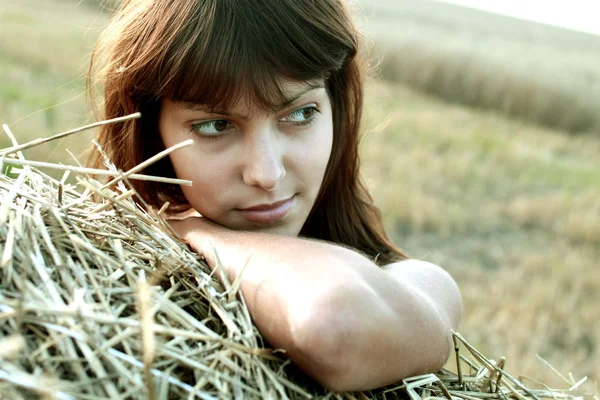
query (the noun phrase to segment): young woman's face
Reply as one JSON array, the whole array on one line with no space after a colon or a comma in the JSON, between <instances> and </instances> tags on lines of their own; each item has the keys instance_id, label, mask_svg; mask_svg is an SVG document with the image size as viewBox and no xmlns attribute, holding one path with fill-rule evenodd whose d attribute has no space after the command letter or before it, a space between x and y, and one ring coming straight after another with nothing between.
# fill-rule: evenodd
<instances>
[{"instance_id":1,"label":"young woman's face","mask_svg":"<svg viewBox=\"0 0 600 400\"><path fill-rule=\"evenodd\" d=\"M317 85L300 82L289 82L284 86L288 101L276 112L263 111L253 104L238 104L215 115L206 105L163 100L159 120L159 129L166 148L192 137L195 143L172 154L171 158L177 177L193 181L193 186L181 188L191 206L206 218L222 226L237 230L254 230L295 236L299 233L311 210L321 186L332 148L333 132L331 103L323 82Z\"/></svg>"}]
</instances>

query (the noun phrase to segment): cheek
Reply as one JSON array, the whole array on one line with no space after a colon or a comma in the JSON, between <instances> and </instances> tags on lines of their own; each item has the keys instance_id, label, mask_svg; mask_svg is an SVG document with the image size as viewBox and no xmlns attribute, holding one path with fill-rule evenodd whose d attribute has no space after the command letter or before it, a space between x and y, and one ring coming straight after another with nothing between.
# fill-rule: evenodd
<instances>
[{"instance_id":1,"label":"cheek","mask_svg":"<svg viewBox=\"0 0 600 400\"><path fill-rule=\"evenodd\" d=\"M317 137L313 141L311 148L313 154L312 159L313 163L312 164L313 174L319 174L322 179L323 176L332 153L333 137L333 127L330 119L328 120L324 127L318 131Z\"/></svg>"},{"instance_id":2,"label":"cheek","mask_svg":"<svg viewBox=\"0 0 600 400\"><path fill-rule=\"evenodd\" d=\"M210 158L199 155L197 151L193 151L180 154L173 157L172 162L176 173L179 178L192 180L194 184L190 187L182 187L183 193L190 205L199 212L208 217L215 216L218 211L229 186L229 181L230 171L214 162Z\"/></svg>"},{"instance_id":3,"label":"cheek","mask_svg":"<svg viewBox=\"0 0 600 400\"><path fill-rule=\"evenodd\" d=\"M333 131L331 124L325 121L325 123L317 124L304 139L299 146L292 150L292 154L294 154L294 168L298 173L298 177L308 191L309 198L315 198L322 185L323 180L332 151Z\"/></svg>"},{"instance_id":4,"label":"cheek","mask_svg":"<svg viewBox=\"0 0 600 400\"><path fill-rule=\"evenodd\" d=\"M217 203L213 197L213 193L212 188L208 187L197 182L196 181L192 187L188 187L183 190L183 193L191 207L204 216L213 219L218 215L218 210Z\"/></svg>"},{"instance_id":5,"label":"cheek","mask_svg":"<svg viewBox=\"0 0 600 400\"><path fill-rule=\"evenodd\" d=\"M313 150L312 162L307 165L311 170L311 174L316 177L316 181L318 181L320 186L324 177L331 154L332 146L332 140L328 141L323 141L316 146L315 145L315 150Z\"/></svg>"}]
</instances>

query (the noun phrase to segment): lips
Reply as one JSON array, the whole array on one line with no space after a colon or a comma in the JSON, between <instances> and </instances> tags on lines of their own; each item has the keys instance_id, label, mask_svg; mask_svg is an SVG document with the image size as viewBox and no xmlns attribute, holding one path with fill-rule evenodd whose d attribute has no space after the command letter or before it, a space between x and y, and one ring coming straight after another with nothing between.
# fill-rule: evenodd
<instances>
[{"instance_id":1,"label":"lips","mask_svg":"<svg viewBox=\"0 0 600 400\"><path fill-rule=\"evenodd\" d=\"M243 217L250 222L261 223L265 224L272 223L282 220L288 213L294 205L295 201L295 195L291 197L271 204L264 204L237 210L242 213Z\"/></svg>"}]
</instances>

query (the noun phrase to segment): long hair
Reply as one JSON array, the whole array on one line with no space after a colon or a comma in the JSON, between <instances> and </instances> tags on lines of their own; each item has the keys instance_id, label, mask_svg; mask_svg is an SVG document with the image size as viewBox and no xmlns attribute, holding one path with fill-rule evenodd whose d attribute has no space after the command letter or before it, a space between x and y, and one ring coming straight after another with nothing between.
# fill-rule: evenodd
<instances>
[{"instance_id":1,"label":"long hair","mask_svg":"<svg viewBox=\"0 0 600 400\"><path fill-rule=\"evenodd\" d=\"M332 242L353 248L383 264L404 259L404 254L388 239L379 213L359 176L359 134L363 103L363 86L367 64L361 53L361 37L353 22L344 0L125 0L100 38L92 56L88 78L88 87L92 93L98 85L103 93L103 113L95 112L99 118L112 118L140 111L142 119L102 127L98 140L114 164L126 171L165 148L157 128L161 98L211 105L215 110L224 110L243 98L270 110L284 100L283 80L308 81L323 79L332 103L333 121L333 148L320 192L300 235ZM135 181L133 186L149 205L160 207L166 200L181 207L189 206L179 186ZM148 174L176 177L168 158L145 169ZM97 167L102 161L96 157L93 162Z\"/></svg>"}]
</instances>

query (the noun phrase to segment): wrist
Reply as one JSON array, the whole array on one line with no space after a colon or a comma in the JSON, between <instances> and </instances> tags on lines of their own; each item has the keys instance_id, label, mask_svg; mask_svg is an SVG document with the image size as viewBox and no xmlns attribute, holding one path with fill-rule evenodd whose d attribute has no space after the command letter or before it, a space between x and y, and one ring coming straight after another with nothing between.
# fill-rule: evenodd
<instances>
[{"instance_id":1,"label":"wrist","mask_svg":"<svg viewBox=\"0 0 600 400\"><path fill-rule=\"evenodd\" d=\"M238 237L244 233L231 230L200 217L198 221L194 221L193 229L189 232L186 238L194 250L203 256L207 264L214 272L217 277L222 278L222 273L225 272L230 282L235 278L243 266L244 262L239 260L245 255L238 253L247 247L238 245L243 240Z\"/></svg>"}]
</instances>

